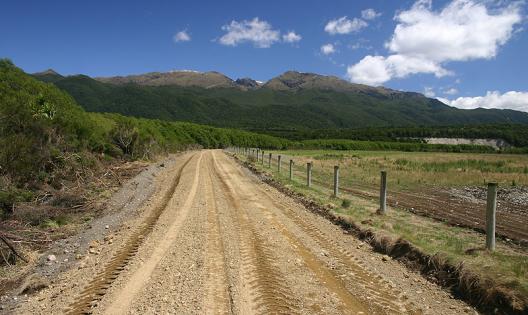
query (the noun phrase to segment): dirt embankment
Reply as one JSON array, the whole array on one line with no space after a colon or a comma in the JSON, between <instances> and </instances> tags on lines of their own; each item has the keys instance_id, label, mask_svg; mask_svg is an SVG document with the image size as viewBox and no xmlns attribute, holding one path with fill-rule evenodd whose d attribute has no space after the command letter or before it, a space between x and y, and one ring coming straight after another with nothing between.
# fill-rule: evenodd
<instances>
[{"instance_id":1,"label":"dirt embankment","mask_svg":"<svg viewBox=\"0 0 528 315\"><path fill-rule=\"evenodd\" d=\"M490 146L496 149L508 148L512 146L509 143L502 139L480 139L458 138L423 138L424 141L429 144L441 144L458 145L462 144Z\"/></svg>"}]
</instances>

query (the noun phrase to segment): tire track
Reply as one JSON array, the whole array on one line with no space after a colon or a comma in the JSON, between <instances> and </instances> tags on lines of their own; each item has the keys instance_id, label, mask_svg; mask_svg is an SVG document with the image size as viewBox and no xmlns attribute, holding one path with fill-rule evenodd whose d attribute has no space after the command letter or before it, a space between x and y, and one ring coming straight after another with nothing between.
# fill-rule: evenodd
<instances>
[{"instance_id":1,"label":"tire track","mask_svg":"<svg viewBox=\"0 0 528 315\"><path fill-rule=\"evenodd\" d=\"M130 306L135 297L141 290L148 281L152 273L178 236L178 231L180 230L188 215L197 193L200 174L201 161L203 153L200 153L197 159L192 182L191 188L182 206L179 210L175 218L169 227L166 233L166 237L156 245L148 260L143 263L140 268L135 271L128 280L124 287L120 289L117 295L105 311L106 314L121 314Z\"/></svg>"},{"instance_id":2,"label":"tire track","mask_svg":"<svg viewBox=\"0 0 528 315\"><path fill-rule=\"evenodd\" d=\"M306 220L283 204L276 201L268 192L261 190L262 194L267 196L270 202L272 202L276 208L281 210L286 216L294 222L322 248L326 250L330 256L336 258L341 262L341 266L344 270L344 274L351 278L348 283L360 284L362 289L366 290L369 296L374 296L381 306L394 312L405 312L403 313L413 312L405 304L398 292L392 292L388 286L388 282L382 280L371 273L367 270L365 265L348 250L342 247L339 243L322 231L314 224ZM273 215L277 225L279 224L275 215Z\"/></svg>"},{"instance_id":3,"label":"tire track","mask_svg":"<svg viewBox=\"0 0 528 315\"><path fill-rule=\"evenodd\" d=\"M225 251L218 211L217 196L213 184L211 165L212 163L212 157L209 153L206 169L208 175L206 185L207 220L206 259L206 277L207 281L206 286L206 299L208 306L206 309L206 314L234 314L233 295L232 288L228 282L227 260L225 256Z\"/></svg>"},{"instance_id":4,"label":"tire track","mask_svg":"<svg viewBox=\"0 0 528 315\"><path fill-rule=\"evenodd\" d=\"M165 193L159 206L154 209L144 222L128 239L123 246L106 265L102 271L93 278L80 294L77 300L68 307L65 314L91 314L93 309L106 293L107 290L118 277L130 260L134 257L145 237L151 232L160 216L166 208L172 196L179 185L182 172L195 155L191 155L179 169L170 187Z\"/></svg>"},{"instance_id":5,"label":"tire track","mask_svg":"<svg viewBox=\"0 0 528 315\"><path fill-rule=\"evenodd\" d=\"M226 174L218 164L213 153L214 176L220 184L222 191L226 196L231 209L235 212L234 215L236 221L235 225L238 229L240 244L240 253L242 261L241 273L246 276L242 279L245 285L249 290L248 294L251 300L246 302L250 302L249 308L252 312L256 312L260 314L299 314L297 303L288 287L283 284L283 276L280 272L278 267L274 265L275 258L273 252L262 237L251 223L246 212L232 186L225 180Z\"/></svg>"},{"instance_id":6,"label":"tire track","mask_svg":"<svg viewBox=\"0 0 528 315\"><path fill-rule=\"evenodd\" d=\"M364 300L364 303L375 304L385 312L407 314L416 312L411 305L406 305L401 296L397 292L393 292L388 286L388 282L384 281L367 271L363 263L358 260L351 252L343 248L334 240L319 229L312 223L307 221L287 206L278 201L266 191L257 185L253 185L258 195L266 198L258 198L267 205L262 204L260 210L266 212L270 220L296 248L300 249L302 255L314 271L320 274L340 297L347 307L348 312L358 305L357 299L350 299L350 291L359 291L364 299L368 297L368 301ZM329 274L325 271L329 268L322 269L318 267L310 252L294 234L285 226L281 223L283 219L279 220L273 212L269 211L268 206L276 208L295 224L332 257L340 261L340 273L335 269ZM348 290L342 283L342 279L347 279L346 283L354 285L353 290ZM240 176L246 176L239 168L233 167ZM241 186L239 190L245 190ZM334 281L329 279L340 280Z\"/></svg>"}]
</instances>

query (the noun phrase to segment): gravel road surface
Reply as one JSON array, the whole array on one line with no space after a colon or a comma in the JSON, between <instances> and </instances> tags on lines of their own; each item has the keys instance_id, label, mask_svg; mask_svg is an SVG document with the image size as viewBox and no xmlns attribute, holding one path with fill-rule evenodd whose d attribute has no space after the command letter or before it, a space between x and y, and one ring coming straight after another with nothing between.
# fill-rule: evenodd
<instances>
[{"instance_id":1,"label":"gravel road surface","mask_svg":"<svg viewBox=\"0 0 528 315\"><path fill-rule=\"evenodd\" d=\"M75 267L60 273L51 286L31 296L14 311L21 314L80 313L88 310L79 301L88 301L89 311L95 314L444 314L475 314L474 310L442 289L387 257L373 252L367 245L347 234L324 219L309 212L301 205L262 182L220 150L202 150L179 155L175 162L159 170L153 182L153 194L134 217L123 219L120 226L104 235L104 240L95 244L75 262ZM103 285L92 285L100 277L106 277ZM150 228L144 228L149 220L154 222ZM117 265L120 256L128 257Z\"/></svg>"}]
</instances>

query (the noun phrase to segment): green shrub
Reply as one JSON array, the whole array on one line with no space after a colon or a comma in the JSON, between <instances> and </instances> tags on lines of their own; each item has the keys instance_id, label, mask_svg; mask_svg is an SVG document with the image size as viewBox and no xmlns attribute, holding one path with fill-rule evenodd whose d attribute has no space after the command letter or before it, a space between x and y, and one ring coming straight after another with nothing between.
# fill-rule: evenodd
<instances>
[{"instance_id":1,"label":"green shrub","mask_svg":"<svg viewBox=\"0 0 528 315\"><path fill-rule=\"evenodd\" d=\"M338 150L360 150L383 151L425 152L455 152L478 153L493 153L497 151L490 146L476 145L458 145L436 144L430 144L414 142L392 142L370 141L361 141L341 139L316 139L314 140L306 140L294 143L293 143L287 148L292 149L315 149Z\"/></svg>"},{"instance_id":2,"label":"green shrub","mask_svg":"<svg viewBox=\"0 0 528 315\"><path fill-rule=\"evenodd\" d=\"M52 219L45 219L40 225L41 227L46 228L57 228L59 227L59 223Z\"/></svg>"},{"instance_id":3,"label":"green shrub","mask_svg":"<svg viewBox=\"0 0 528 315\"><path fill-rule=\"evenodd\" d=\"M14 204L18 202L27 202L33 200L34 194L30 191L10 187L9 190L4 191L0 190L0 210L5 214L11 213Z\"/></svg>"},{"instance_id":4,"label":"green shrub","mask_svg":"<svg viewBox=\"0 0 528 315\"><path fill-rule=\"evenodd\" d=\"M0 176L7 176L12 179L15 187L29 186L35 183L49 181L60 186L60 179L71 175L79 169L93 168L95 164L94 153L108 160L108 156L116 158L124 156L131 159L149 159L156 155L185 149L190 147L219 148L234 146L259 147L273 149L282 149L288 146L288 141L270 136L231 129L224 129L188 123L144 119L112 114L87 113L67 94L53 85L35 80L16 67L8 60L0 59L0 149Z\"/></svg>"}]
</instances>

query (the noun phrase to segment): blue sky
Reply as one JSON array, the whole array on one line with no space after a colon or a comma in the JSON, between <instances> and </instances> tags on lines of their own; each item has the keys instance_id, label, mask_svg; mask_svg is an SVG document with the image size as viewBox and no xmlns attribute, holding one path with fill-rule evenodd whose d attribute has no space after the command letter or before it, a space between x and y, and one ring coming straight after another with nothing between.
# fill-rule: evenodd
<instances>
[{"instance_id":1,"label":"blue sky","mask_svg":"<svg viewBox=\"0 0 528 315\"><path fill-rule=\"evenodd\" d=\"M477 0L419 1L296 1L95 1L19 1L3 3L0 22L0 57L8 57L28 73L52 68L62 74L86 74L92 76L107 76L182 69L205 71L216 70L233 78L248 77L265 81L288 70L334 75L354 82L420 92L462 108L486 107L515 109L528 111L527 63L528 41L525 2Z\"/></svg>"}]
</instances>

